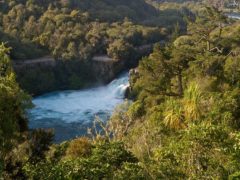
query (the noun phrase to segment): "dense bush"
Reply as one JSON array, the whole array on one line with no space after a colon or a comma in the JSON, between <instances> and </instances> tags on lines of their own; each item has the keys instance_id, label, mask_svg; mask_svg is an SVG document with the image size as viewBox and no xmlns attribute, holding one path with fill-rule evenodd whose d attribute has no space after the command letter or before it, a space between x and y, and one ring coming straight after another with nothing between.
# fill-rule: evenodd
<instances>
[{"instance_id":1,"label":"dense bush","mask_svg":"<svg viewBox=\"0 0 240 180\"><path fill-rule=\"evenodd\" d=\"M179 23L183 26L185 25L183 18L184 14L177 10L172 10L172 23L169 23L169 14L164 12L160 15L158 10L143 0L120 1L110 1L106 0L96 1L67 1L67 3L64 1L30 1L24 0L20 1L2 2L4 8L0 11L0 24L2 28L0 30L0 40L9 43L8 45L14 48L11 55L14 59L22 59L39 57L50 54L57 59L62 59L66 60L73 59L79 59L84 60L89 59L95 54L106 53L108 46L116 40L123 39L132 46L138 46L149 43L154 43L166 37L161 29L167 25L171 28L174 24ZM140 24L151 24L154 28ZM145 23L150 21L155 23ZM133 24L139 24L138 26ZM128 19L126 24L126 19Z\"/></svg>"},{"instance_id":2,"label":"dense bush","mask_svg":"<svg viewBox=\"0 0 240 180\"><path fill-rule=\"evenodd\" d=\"M72 158L82 157L89 156L91 154L91 150L92 146L88 138L86 138L82 137L84 138L75 139L70 142L69 146L66 151L66 156L68 156Z\"/></svg>"},{"instance_id":3,"label":"dense bush","mask_svg":"<svg viewBox=\"0 0 240 180\"><path fill-rule=\"evenodd\" d=\"M28 100L17 84L9 62L8 51L2 44L0 48L0 127L0 172L5 179L239 179L240 165L240 119L239 115L240 105L240 81L239 76L240 68L239 64L240 56L238 46L240 42L238 34L240 27L238 22L232 23L215 8L200 8L196 18L188 20L188 32L183 36L173 36L170 43L164 46L156 45L152 54L142 59L138 67L131 71L130 86L132 102L127 102L117 108L108 122L101 125L105 133L99 133L97 137L92 140L85 138L76 139L71 141L53 145L51 143L52 135L51 131L38 130L31 133L23 132L27 129L24 113ZM137 39L145 34L129 31L125 34L120 34L118 28L107 30L105 35L111 37L112 47L108 50L114 55L111 48L116 49L118 53L116 56L125 56L130 46L124 46L128 43L141 44ZM105 47L106 44L99 44L98 40L102 35L92 38L95 33L89 32L88 37L93 45ZM68 50L75 49L74 43L70 43ZM65 6L71 6L79 2L71 1ZM70 51L66 51L64 56L74 55ZM65 21L66 17L58 16L59 21ZM130 27L129 22L125 20L124 25ZM14 1L8 7L15 7ZM114 38L118 33L122 38ZM45 44L45 36L40 41ZM70 14L75 16L76 12ZM72 77L74 82L76 77Z\"/></svg>"},{"instance_id":4,"label":"dense bush","mask_svg":"<svg viewBox=\"0 0 240 180\"><path fill-rule=\"evenodd\" d=\"M216 178L220 179L235 178L239 177L239 131L239 111L240 107L239 94L239 81L237 77L237 73L239 58L238 48L234 44L222 43L229 38L236 40L235 43L239 42L235 32L237 24L230 24L226 27L220 27L219 24L228 22L223 15L214 8L206 8L199 12L197 19L189 23L187 35L177 38L171 45L164 47L156 46L154 51L148 58L144 58L137 69L132 72L131 83L133 96L136 100L125 113L120 113L114 121L118 120L120 124L129 112L135 112L135 117L132 121L132 127L125 137L125 143L144 165L146 171L155 179L205 179Z\"/></svg>"},{"instance_id":5,"label":"dense bush","mask_svg":"<svg viewBox=\"0 0 240 180\"><path fill-rule=\"evenodd\" d=\"M2 43L0 46L0 150L1 148L0 155L0 160L1 164L5 159L6 155L12 148L20 137L20 133L26 132L28 128L27 125L27 120L25 117L25 108L30 105L29 98L19 87L15 79L15 76L12 69L10 60L8 55L9 51ZM2 168L2 163L1 166Z\"/></svg>"},{"instance_id":6,"label":"dense bush","mask_svg":"<svg viewBox=\"0 0 240 180\"><path fill-rule=\"evenodd\" d=\"M82 152L79 154L74 153L75 158L68 159L68 158L63 159L58 162L49 162L51 161L44 162L40 162L36 165L27 164L24 168L26 173L29 178L38 179L60 179L97 179L119 177L123 177L126 175L122 173L129 171L131 169L140 175L142 173L142 169L138 166L136 157L135 159L132 154L125 150L123 144L118 142L98 142L92 145L91 149L91 153L86 157L82 157ZM80 139L72 141L76 146L76 143L81 144L84 142L86 143L86 139ZM86 146L77 149L82 150L90 147ZM72 149L74 145L70 143L70 145L68 148ZM67 152L67 157L69 155Z\"/></svg>"}]
</instances>

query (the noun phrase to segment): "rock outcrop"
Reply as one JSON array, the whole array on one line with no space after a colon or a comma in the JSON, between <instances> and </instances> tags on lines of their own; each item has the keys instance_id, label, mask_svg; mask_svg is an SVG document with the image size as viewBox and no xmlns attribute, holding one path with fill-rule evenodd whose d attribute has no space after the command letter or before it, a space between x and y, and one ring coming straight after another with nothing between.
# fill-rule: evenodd
<instances>
[{"instance_id":1,"label":"rock outcrop","mask_svg":"<svg viewBox=\"0 0 240 180\"><path fill-rule=\"evenodd\" d=\"M137 66L139 59L144 56L149 54L152 50L152 45L147 45L136 48L136 57L130 59L120 60L115 60L111 58L106 55L101 55L95 56L90 60L86 62L74 60L70 61L59 61L49 56L31 60L13 61L13 66L15 70L19 84L24 89L29 93L33 95L39 95L47 92L59 90L77 89L84 88L91 86L95 86L98 84L102 84L107 83L114 79L119 73L126 69L129 69Z\"/></svg>"}]
</instances>

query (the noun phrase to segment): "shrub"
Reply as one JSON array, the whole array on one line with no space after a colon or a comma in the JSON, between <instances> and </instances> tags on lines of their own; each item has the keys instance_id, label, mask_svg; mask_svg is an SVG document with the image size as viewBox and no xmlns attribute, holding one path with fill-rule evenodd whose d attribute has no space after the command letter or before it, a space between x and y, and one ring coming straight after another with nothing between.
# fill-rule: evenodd
<instances>
[{"instance_id":1,"label":"shrub","mask_svg":"<svg viewBox=\"0 0 240 180\"><path fill-rule=\"evenodd\" d=\"M92 145L88 138L84 137L80 137L82 138L75 139L70 142L69 147L68 147L66 152L66 156L68 156L72 158L81 157L85 157L90 155L91 153Z\"/></svg>"}]
</instances>

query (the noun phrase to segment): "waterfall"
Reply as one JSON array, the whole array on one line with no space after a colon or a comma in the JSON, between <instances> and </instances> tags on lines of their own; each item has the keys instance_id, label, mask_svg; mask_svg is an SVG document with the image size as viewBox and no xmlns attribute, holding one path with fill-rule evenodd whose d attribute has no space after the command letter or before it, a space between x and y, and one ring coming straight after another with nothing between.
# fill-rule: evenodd
<instances>
[{"instance_id":1,"label":"waterfall","mask_svg":"<svg viewBox=\"0 0 240 180\"><path fill-rule=\"evenodd\" d=\"M99 116L105 120L111 113L116 106L124 101L125 92L129 85L129 81L128 72L125 72L107 85L95 88L91 88L82 90L70 91L62 91L50 93L37 97L33 99L33 104L36 106L28 112L30 128L54 128L57 132L54 133L61 133L64 137L71 133L72 133L71 138L76 135L79 130L73 130L77 124L87 124L92 122L96 115ZM62 127L59 130L55 127ZM70 127L71 132L67 131ZM65 130L67 133L64 135ZM67 137L62 139L68 139Z\"/></svg>"},{"instance_id":2,"label":"waterfall","mask_svg":"<svg viewBox=\"0 0 240 180\"><path fill-rule=\"evenodd\" d=\"M129 84L122 84L118 86L115 91L115 98L120 98L121 99L125 97L125 95L126 91L129 86Z\"/></svg>"}]
</instances>

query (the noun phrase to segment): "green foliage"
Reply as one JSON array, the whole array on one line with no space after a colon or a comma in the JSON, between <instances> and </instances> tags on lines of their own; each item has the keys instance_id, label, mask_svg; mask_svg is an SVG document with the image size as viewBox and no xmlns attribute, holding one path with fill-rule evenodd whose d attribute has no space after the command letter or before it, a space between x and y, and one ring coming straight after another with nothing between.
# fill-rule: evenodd
<instances>
[{"instance_id":1,"label":"green foliage","mask_svg":"<svg viewBox=\"0 0 240 180\"><path fill-rule=\"evenodd\" d=\"M180 103L177 101L172 100L174 99L170 99L170 100L166 102L166 107L163 115L164 117L164 124L168 127L172 128L173 129L180 129L184 128L184 121L183 110Z\"/></svg>"},{"instance_id":2,"label":"green foliage","mask_svg":"<svg viewBox=\"0 0 240 180\"><path fill-rule=\"evenodd\" d=\"M134 103L127 102L117 108L110 119L106 124L100 124L106 134L98 134L97 138L91 141L86 138L80 138L58 145L51 146L52 133L40 130L33 132L30 138L11 151L7 169L3 158L0 159L0 168L8 172L8 178L49 179L239 179L240 165L240 117L240 95L239 62L240 56L238 52L240 43L238 35L239 26L228 22L217 9L208 7L199 10L196 18L189 21L187 34L179 37L174 37L172 42L164 46L156 45L152 54L148 57L143 58L138 67L131 71L130 88ZM80 45L85 48L84 57L88 57L91 53L93 46L99 53L103 48L107 48L109 54L117 59L128 58L134 45L142 45L139 39L146 31L126 20L120 25L114 22L109 29L107 24L93 23L93 28L87 32L88 43L84 43ZM12 143L21 130L15 118L23 117L23 99L15 97L20 91L8 62L7 50L2 46L2 63L0 63L0 79L3 83L0 95L0 112L7 121L0 125L0 140L2 147L5 153L11 149ZM53 48L54 55L60 58L70 59L78 57L78 47L73 39L65 41L70 37L62 30L68 27L75 18L84 14L76 10L69 12L67 8L59 10L62 14L58 14L55 6L48 8L46 16L39 19L47 25L42 28L49 32L39 37L38 42ZM88 5L78 1L69 1L69 3L62 2L64 7L83 7L91 10L91 1ZM55 46L49 45L47 39L58 31L59 44ZM73 75L69 82L73 84L79 80ZM77 68L74 63L72 67L65 67L68 71ZM23 20L20 18L13 22L20 25ZM126 7L117 8L132 14ZM51 23L47 18L50 14L54 14ZM126 32L121 33L120 26L126 27ZM82 20L83 23L89 17L85 16ZM5 109L9 110L9 114L5 115ZM79 32L77 38L84 35ZM60 27L55 32L54 26ZM67 47L61 54L62 47ZM22 158L15 158L19 153ZM15 14L14 9L9 14ZM17 9L21 7L13 5ZM157 30L152 28L150 32ZM98 29L104 30L99 33ZM27 151L32 153L27 155Z\"/></svg>"},{"instance_id":3,"label":"green foliage","mask_svg":"<svg viewBox=\"0 0 240 180\"><path fill-rule=\"evenodd\" d=\"M23 0L19 1L4 2L6 7L1 11L0 20L1 28L0 33L1 41L8 42L10 46L15 49L11 54L12 58L19 59L34 58L50 54L57 59L69 60L74 59L87 60L96 54L106 53L108 46L116 40L123 39L132 46L139 46L143 44L154 43L167 36L160 27L164 27L167 23L162 23L162 19L168 18L164 13L160 14L156 8L147 3L143 0L131 0L131 3L125 0L120 2L116 0L112 1L102 0L83 1L79 2L74 0L66 2L64 1L31 1ZM183 19L183 14L173 9L174 14L173 23L181 22L181 26L185 26ZM154 24L151 26L159 26L154 28L146 24ZM121 30L125 26L124 31Z\"/></svg>"},{"instance_id":4,"label":"green foliage","mask_svg":"<svg viewBox=\"0 0 240 180\"><path fill-rule=\"evenodd\" d=\"M72 158L82 157L89 156L91 154L91 150L92 146L88 138L86 138L82 137L84 138L75 139L71 141L66 151L66 156L68 156Z\"/></svg>"},{"instance_id":5,"label":"green foliage","mask_svg":"<svg viewBox=\"0 0 240 180\"><path fill-rule=\"evenodd\" d=\"M125 150L123 144L118 142L99 142L93 145L91 149L92 153L88 156L84 158L80 153L77 157L75 153L75 158L70 160L66 159L60 161L56 163L50 162L40 162L36 165L28 164L23 168L27 174L29 178L34 179L42 178L47 179L98 179L104 178L123 177L125 176L124 172L128 172L131 171L136 172L141 175L142 174L141 169L136 162L138 160L132 156L132 154Z\"/></svg>"},{"instance_id":6,"label":"green foliage","mask_svg":"<svg viewBox=\"0 0 240 180\"><path fill-rule=\"evenodd\" d=\"M163 147L157 148L154 153L154 162L150 163L153 165L153 169L158 177L172 177L172 174L176 176L180 176L183 178L202 179L214 177L220 178L226 178L231 171L238 167L234 165L232 161L234 149L234 142L230 135L230 131L222 126L217 126L202 124L198 125L191 126L186 130L180 132L179 136L172 139L168 144ZM163 172L162 174L159 172Z\"/></svg>"},{"instance_id":7,"label":"green foliage","mask_svg":"<svg viewBox=\"0 0 240 180\"><path fill-rule=\"evenodd\" d=\"M239 86L239 84L235 84L240 82L239 78L240 76L240 60L235 58L230 57L228 58L227 58L224 68L224 74L226 79L231 85L235 85Z\"/></svg>"},{"instance_id":8,"label":"green foliage","mask_svg":"<svg viewBox=\"0 0 240 180\"><path fill-rule=\"evenodd\" d=\"M52 136L52 132L50 131L45 131L41 129L37 130L34 130L30 133L20 134L23 136L19 142L14 144L14 146L11 151L9 150L5 158L3 176L4 179L17 179L22 178L26 179L27 178L25 173L24 172L23 168L25 164L30 163L35 164L40 161L44 159L45 159L45 155L49 149L50 143L51 145ZM29 136L24 136L25 134Z\"/></svg>"},{"instance_id":9,"label":"green foliage","mask_svg":"<svg viewBox=\"0 0 240 180\"><path fill-rule=\"evenodd\" d=\"M239 126L239 87L238 68L239 60L238 47L234 45L239 43L238 36L234 33L239 23L229 25L225 27L219 25L226 23L226 19L222 16L220 12L213 8L206 8L201 10L195 20L189 23L188 34L177 38L173 43L163 47L156 46L153 53L148 57L143 59L136 70L132 71L130 81L132 93L136 101L130 106L129 111L138 110L138 103L141 103L141 115L134 118L142 120L134 124L123 139L125 143L143 164L144 170L154 179L209 179L213 178L220 179L238 179L239 173L239 149L238 144L239 140L238 136ZM234 42L231 46L230 42Z\"/></svg>"},{"instance_id":10,"label":"green foliage","mask_svg":"<svg viewBox=\"0 0 240 180\"><path fill-rule=\"evenodd\" d=\"M128 43L123 41L124 40L116 40L118 41L114 41L111 45L110 43L108 50L107 48L108 55L114 59L119 60L131 59L133 57L134 51L133 47Z\"/></svg>"},{"instance_id":11,"label":"green foliage","mask_svg":"<svg viewBox=\"0 0 240 180\"><path fill-rule=\"evenodd\" d=\"M1 44L0 47L0 150L0 178L3 174L8 162L7 161L9 155L12 149L20 142L23 137L23 133L28 130L27 121L25 116L25 112L26 108L30 107L30 99L19 87L15 79L15 75L12 69L10 60L8 55L10 49L6 48L4 44Z\"/></svg>"},{"instance_id":12,"label":"green foliage","mask_svg":"<svg viewBox=\"0 0 240 180\"><path fill-rule=\"evenodd\" d=\"M45 152L49 150L49 146L50 146L53 140L53 131L49 130L50 131L46 131L42 129L38 129L34 131L33 131L31 135L30 142L31 153L30 160L31 161L34 163L38 162L40 160L44 159L45 155Z\"/></svg>"},{"instance_id":13,"label":"green foliage","mask_svg":"<svg viewBox=\"0 0 240 180\"><path fill-rule=\"evenodd\" d=\"M19 132L23 132L27 130L27 121L25 117L25 111L24 113L25 108L29 105L29 97L21 90L16 82L14 74L11 67L10 60L7 53L9 53L9 49L5 48L4 44L1 44L0 47L0 146L1 150L0 155L1 160L11 148L13 144L13 140L19 136Z\"/></svg>"},{"instance_id":14,"label":"green foliage","mask_svg":"<svg viewBox=\"0 0 240 180\"><path fill-rule=\"evenodd\" d=\"M126 162L128 163L124 163L120 169L114 174L113 179L126 180L124 179L140 180L142 179L143 180L147 178L147 177L149 178L148 176L142 167L135 163L130 163Z\"/></svg>"},{"instance_id":15,"label":"green foliage","mask_svg":"<svg viewBox=\"0 0 240 180\"><path fill-rule=\"evenodd\" d=\"M0 21L0 41L5 42L15 50L10 53L17 70L17 78L20 86L30 94L36 95L51 91L63 89L78 89L87 86L89 82L95 82L96 78L91 77L97 74L91 65L94 56L109 55L115 60L124 61L120 63L128 68L136 66L140 57L144 56L150 52L154 43L167 40L172 28L175 24L179 24L181 33L186 29L186 25L183 19L185 12L180 9L168 9L160 11L144 0L119 1L99 0L84 1L79 2L75 0L69 1L60 1L56 0L52 1L46 0L42 1L34 0L16 0L1 2ZM18 67L22 64L25 65L22 60L33 60L46 56L50 56L59 61L66 61L66 67L68 62L74 60L78 62L78 67L81 66L77 71L72 70L65 72L66 69L58 66L56 67L57 71L49 65L44 63L44 68L38 65L34 68L22 69ZM146 54L145 48L147 44L149 47Z\"/></svg>"}]
</instances>

